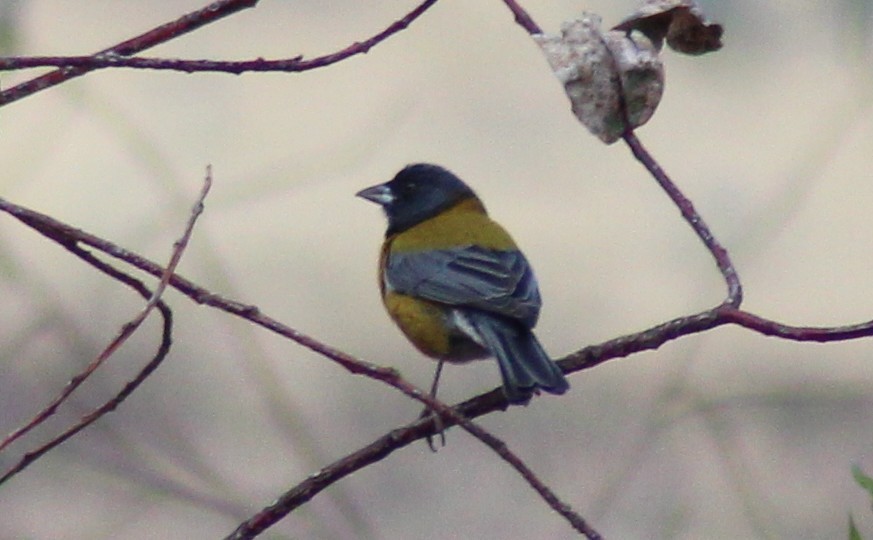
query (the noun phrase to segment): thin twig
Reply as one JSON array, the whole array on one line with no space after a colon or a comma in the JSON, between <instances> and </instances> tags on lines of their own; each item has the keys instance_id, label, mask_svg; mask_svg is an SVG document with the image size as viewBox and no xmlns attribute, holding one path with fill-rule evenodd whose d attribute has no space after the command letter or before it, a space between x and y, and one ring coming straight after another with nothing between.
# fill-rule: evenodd
<instances>
[{"instance_id":1,"label":"thin twig","mask_svg":"<svg viewBox=\"0 0 873 540\"><path fill-rule=\"evenodd\" d=\"M65 239L61 242L68 250L105 273L133 288L147 299L147 303L133 319L124 325L116 336L98 356L80 373L71 379L59 395L30 421L4 439L0 445L0 451L51 417L62 403L132 336L156 306L160 309L165 322L162 343L156 355L134 380L104 406L84 417L79 423L36 450L25 455L19 463L0 477L0 485L44 454L108 412L115 409L160 363L168 351L171 341L171 313L165 304L161 309L161 299L189 241L196 221L203 211L203 203L212 183L211 168L207 166L207 172L203 186L180 239L175 242L168 265L161 275L159 284L152 293L139 281L94 258L91 254Z\"/></svg>"},{"instance_id":2,"label":"thin twig","mask_svg":"<svg viewBox=\"0 0 873 540\"><path fill-rule=\"evenodd\" d=\"M426 0L403 17L397 20L380 32L363 41L355 42L336 52L308 59L300 56L284 59L269 60L261 58L241 61L229 61L134 57L130 57L110 50L92 55L80 56L53 56L0 58L0 71L50 66L87 71L109 68L127 68L180 71L185 73L202 72L214 72L236 74L247 72L302 72L331 65L356 55L367 53L373 47L395 34L403 30L433 5L438 0ZM0 93L0 106L4 102Z\"/></svg>"},{"instance_id":3,"label":"thin twig","mask_svg":"<svg viewBox=\"0 0 873 540\"><path fill-rule=\"evenodd\" d=\"M142 34L96 53L96 56L105 55L129 56L197 29L243 9L253 7L259 0L218 0L201 9L185 15L176 20L157 27ZM22 83L0 92L0 107L84 74L94 69L83 66L62 68Z\"/></svg>"},{"instance_id":4,"label":"thin twig","mask_svg":"<svg viewBox=\"0 0 873 540\"><path fill-rule=\"evenodd\" d=\"M177 274L173 274L170 278L169 284L198 303L209 305L238 316L294 341L334 361L352 373L361 374L401 387L403 392L413 397L419 394L426 394L402 380L396 370L365 362L323 343L272 318L262 314L256 306L223 298L192 282ZM80 243L94 248L159 278L163 276L165 269L148 259L104 239L70 226L51 217L25 208L0 198L0 211L6 212L47 237L64 245Z\"/></svg>"}]
</instances>

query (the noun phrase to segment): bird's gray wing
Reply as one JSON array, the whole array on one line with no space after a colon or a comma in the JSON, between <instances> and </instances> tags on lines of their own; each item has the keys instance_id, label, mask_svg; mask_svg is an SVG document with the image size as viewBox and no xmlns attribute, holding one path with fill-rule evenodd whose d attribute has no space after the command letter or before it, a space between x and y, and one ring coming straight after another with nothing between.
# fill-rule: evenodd
<instances>
[{"instance_id":1,"label":"bird's gray wing","mask_svg":"<svg viewBox=\"0 0 873 540\"><path fill-rule=\"evenodd\" d=\"M536 324L541 304L537 283L530 266L522 253L516 250L494 250L473 246L464 246L452 249L390 253L386 262L385 274L386 284L394 291L450 305L470 307L514 319L531 328Z\"/></svg>"}]
</instances>

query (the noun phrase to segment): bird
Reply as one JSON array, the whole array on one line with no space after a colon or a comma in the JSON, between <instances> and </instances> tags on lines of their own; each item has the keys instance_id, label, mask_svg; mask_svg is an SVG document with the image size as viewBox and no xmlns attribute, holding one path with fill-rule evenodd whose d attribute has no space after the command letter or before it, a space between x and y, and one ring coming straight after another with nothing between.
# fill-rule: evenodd
<instances>
[{"instance_id":1,"label":"bird","mask_svg":"<svg viewBox=\"0 0 873 540\"><path fill-rule=\"evenodd\" d=\"M553 394L564 394L570 387L560 367L549 357L532 331L537 322L542 303L537 281L530 265L506 229L490 218L483 203L471 188L449 170L435 164L417 163L404 167L390 181L363 189L355 195L381 206L387 218L387 228L379 259L379 287L385 308L393 321L419 351L439 361L430 394L435 397L443 362L460 363L491 357L496 358L502 378L503 393L510 404L525 404L541 390Z\"/></svg>"}]
</instances>

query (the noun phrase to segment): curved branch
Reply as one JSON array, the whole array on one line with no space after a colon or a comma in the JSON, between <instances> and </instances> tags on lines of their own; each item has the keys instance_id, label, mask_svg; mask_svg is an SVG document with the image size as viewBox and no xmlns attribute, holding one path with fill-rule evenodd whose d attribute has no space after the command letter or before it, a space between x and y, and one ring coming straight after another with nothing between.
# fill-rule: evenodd
<instances>
[{"instance_id":1,"label":"curved branch","mask_svg":"<svg viewBox=\"0 0 873 540\"><path fill-rule=\"evenodd\" d=\"M352 473L381 460L395 451L425 436L437 428L431 416L407 427L394 430L365 447L325 467L282 495L275 501L238 526L225 540L247 540L253 538L307 502L324 489ZM478 432L473 434L493 450L505 461L518 471L523 478L550 506L570 523L575 530L590 540L601 540L600 534L569 506L561 501L527 466L520 458L510 451L504 442L471 423ZM462 411L462 406L451 409L455 418L446 418L450 421L463 419L465 423L469 421Z\"/></svg>"},{"instance_id":2,"label":"curved branch","mask_svg":"<svg viewBox=\"0 0 873 540\"><path fill-rule=\"evenodd\" d=\"M675 319L640 332L624 336L582 349L557 361L566 374L592 368L608 360L625 357L641 351L656 349L668 341L728 324L737 324L764 334L802 341L839 341L873 336L873 321L856 325L828 328L791 327L767 320L727 305L723 305L701 313ZM240 526L228 539L252 538L255 534L310 500L328 486L418 440L435 434L437 429L432 418L427 417L412 424L393 430L364 447L323 468L280 496L274 503L264 508ZM508 407L500 387L477 396L452 407L461 416L470 420ZM454 425L454 421L447 417L443 422L444 429ZM596 538L596 531L584 533L589 538Z\"/></svg>"},{"instance_id":3,"label":"curved branch","mask_svg":"<svg viewBox=\"0 0 873 540\"><path fill-rule=\"evenodd\" d=\"M672 181L662 168L648 152L636 136L632 129L622 136L635 157L651 174L679 209L682 215L711 254L728 287L728 295L724 302L735 308L739 307L743 298L742 286L737 272L726 249L720 244L691 202Z\"/></svg>"}]
</instances>

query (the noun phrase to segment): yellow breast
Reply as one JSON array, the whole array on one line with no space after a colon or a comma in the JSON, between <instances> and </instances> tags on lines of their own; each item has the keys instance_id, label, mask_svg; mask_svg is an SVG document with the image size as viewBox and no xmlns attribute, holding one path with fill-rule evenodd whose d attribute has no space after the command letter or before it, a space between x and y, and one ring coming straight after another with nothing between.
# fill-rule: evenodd
<instances>
[{"instance_id":1,"label":"yellow breast","mask_svg":"<svg viewBox=\"0 0 873 540\"><path fill-rule=\"evenodd\" d=\"M488 216L479 200L474 198L469 198L442 212L388 239L391 244L391 250L407 252L412 251L448 249L463 246L475 245L485 248L500 250L516 250L516 244L508 233Z\"/></svg>"}]
</instances>

